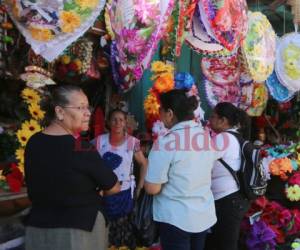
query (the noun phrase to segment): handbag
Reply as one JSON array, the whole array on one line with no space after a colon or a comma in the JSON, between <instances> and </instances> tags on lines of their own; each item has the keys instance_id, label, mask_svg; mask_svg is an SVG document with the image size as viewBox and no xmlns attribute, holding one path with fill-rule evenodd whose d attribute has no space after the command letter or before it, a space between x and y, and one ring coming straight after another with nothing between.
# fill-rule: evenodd
<instances>
[{"instance_id":1,"label":"handbag","mask_svg":"<svg viewBox=\"0 0 300 250\"><path fill-rule=\"evenodd\" d=\"M144 246L148 247L152 245L158 240L158 227L156 223L153 219L153 196L146 193L144 189L142 189L139 196L136 200L134 210L134 215L133 224L136 232L136 236L139 243Z\"/></svg>"}]
</instances>

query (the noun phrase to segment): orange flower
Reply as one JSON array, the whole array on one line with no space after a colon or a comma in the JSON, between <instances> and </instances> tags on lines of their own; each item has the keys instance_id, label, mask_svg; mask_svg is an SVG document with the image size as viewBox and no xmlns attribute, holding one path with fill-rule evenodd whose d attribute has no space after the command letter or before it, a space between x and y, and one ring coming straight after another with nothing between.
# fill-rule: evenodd
<instances>
[{"instance_id":1,"label":"orange flower","mask_svg":"<svg viewBox=\"0 0 300 250\"><path fill-rule=\"evenodd\" d=\"M164 74L162 75L156 79L156 80L153 87L154 87L154 89L160 93L166 92L172 90L174 87L174 80L172 75L170 74Z\"/></svg>"},{"instance_id":2,"label":"orange flower","mask_svg":"<svg viewBox=\"0 0 300 250\"><path fill-rule=\"evenodd\" d=\"M60 13L61 29L62 31L66 33L69 33L74 32L75 29L79 27L81 23L80 16L73 12L69 11L63 11Z\"/></svg>"},{"instance_id":3,"label":"orange flower","mask_svg":"<svg viewBox=\"0 0 300 250\"><path fill-rule=\"evenodd\" d=\"M280 177L282 180L286 180L287 178L286 172L287 173L291 173L293 170L292 164L290 159L286 157L284 158L279 158L272 161L269 166L269 169L272 175L280 176Z\"/></svg>"},{"instance_id":4,"label":"orange flower","mask_svg":"<svg viewBox=\"0 0 300 250\"><path fill-rule=\"evenodd\" d=\"M146 98L144 102L144 108L146 116L146 117L151 116L159 116L159 108L160 106L158 98L154 94L150 92L148 96Z\"/></svg>"}]
</instances>

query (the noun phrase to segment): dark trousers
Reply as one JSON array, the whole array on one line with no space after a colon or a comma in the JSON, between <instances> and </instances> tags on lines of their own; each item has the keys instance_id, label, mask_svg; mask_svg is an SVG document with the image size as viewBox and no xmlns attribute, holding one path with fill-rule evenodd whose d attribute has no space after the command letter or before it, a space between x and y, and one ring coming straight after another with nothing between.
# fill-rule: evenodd
<instances>
[{"instance_id":1,"label":"dark trousers","mask_svg":"<svg viewBox=\"0 0 300 250\"><path fill-rule=\"evenodd\" d=\"M217 223L212 227L212 233L207 234L207 239L205 245L205 250L238 250L238 242L241 222L245 214L249 210L250 202L242 196L238 191L225 197L215 201L217 219Z\"/></svg>"},{"instance_id":2,"label":"dark trousers","mask_svg":"<svg viewBox=\"0 0 300 250\"><path fill-rule=\"evenodd\" d=\"M158 223L159 225L160 242L161 244L162 250L203 250L207 231L202 232L198 233L190 233L182 230L170 224L164 223Z\"/></svg>"}]
</instances>

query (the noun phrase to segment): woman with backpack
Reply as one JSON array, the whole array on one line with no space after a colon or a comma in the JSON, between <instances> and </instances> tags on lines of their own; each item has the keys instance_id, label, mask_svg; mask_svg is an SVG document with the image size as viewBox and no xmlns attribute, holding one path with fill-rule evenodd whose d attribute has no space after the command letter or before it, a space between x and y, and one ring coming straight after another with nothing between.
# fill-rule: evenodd
<instances>
[{"instance_id":1,"label":"woman with backpack","mask_svg":"<svg viewBox=\"0 0 300 250\"><path fill-rule=\"evenodd\" d=\"M206 250L238 250L238 242L241 222L250 205L249 201L241 191L237 182L233 176L225 167L220 160L215 162L212 172L212 186L211 186L215 201L217 219L217 223L212 227L211 232L208 236L206 242ZM222 158L221 158L232 170L237 171L240 169L241 161L241 151L240 144L234 133L238 133L242 138L247 139L249 132L249 117L244 111L227 102L223 102L216 105L210 118L210 125L212 130L218 134L214 137L215 147L224 150Z\"/></svg>"}]
</instances>

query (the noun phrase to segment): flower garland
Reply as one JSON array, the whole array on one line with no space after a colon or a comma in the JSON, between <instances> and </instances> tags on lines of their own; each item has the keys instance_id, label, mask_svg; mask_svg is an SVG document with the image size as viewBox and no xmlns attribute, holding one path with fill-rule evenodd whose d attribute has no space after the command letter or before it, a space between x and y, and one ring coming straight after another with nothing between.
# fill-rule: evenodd
<instances>
[{"instance_id":1,"label":"flower garland","mask_svg":"<svg viewBox=\"0 0 300 250\"><path fill-rule=\"evenodd\" d=\"M151 64L151 70L153 73L151 79L154 83L152 88L150 88L149 93L144 101L144 108L146 119L146 125L148 130L152 130L153 126L155 122L159 121L159 109L160 107L159 98L158 98L160 94L168 91L174 88L174 67L161 61L156 61ZM156 131L155 131L153 136L157 136Z\"/></svg>"},{"instance_id":2,"label":"flower garland","mask_svg":"<svg viewBox=\"0 0 300 250\"><path fill-rule=\"evenodd\" d=\"M31 88L25 88L21 93L21 97L27 105L30 114L33 119L26 120L22 123L21 128L17 130L16 135L19 142L20 146L15 152L15 156L18 161L18 167L24 175L24 157L25 147L28 141L32 135L42 130L40 123L44 117L45 113L40 106L41 96L39 92Z\"/></svg>"},{"instance_id":3,"label":"flower garland","mask_svg":"<svg viewBox=\"0 0 300 250\"><path fill-rule=\"evenodd\" d=\"M167 131L163 123L159 119L159 110L160 106L159 97L160 94L174 89L185 89L188 97L195 96L199 102L198 90L195 84L193 77L188 73L179 72L174 76L174 67L161 61L154 61L151 66L151 70L153 73L151 80L154 82L152 88L150 88L149 93L146 97L144 101L144 108L146 119L146 125L147 129L151 131L154 138L156 138L161 135L164 135ZM194 112L196 122L200 122L204 117L204 113L200 106L200 101L198 108Z\"/></svg>"},{"instance_id":4,"label":"flower garland","mask_svg":"<svg viewBox=\"0 0 300 250\"><path fill-rule=\"evenodd\" d=\"M85 38L82 38L68 48L63 55L59 57L59 62L57 65L57 70L58 74L62 77L65 77L66 75L71 77L76 75L77 74L79 75L86 74L89 69L90 69L92 60L93 52L93 42L92 42Z\"/></svg>"}]
</instances>

